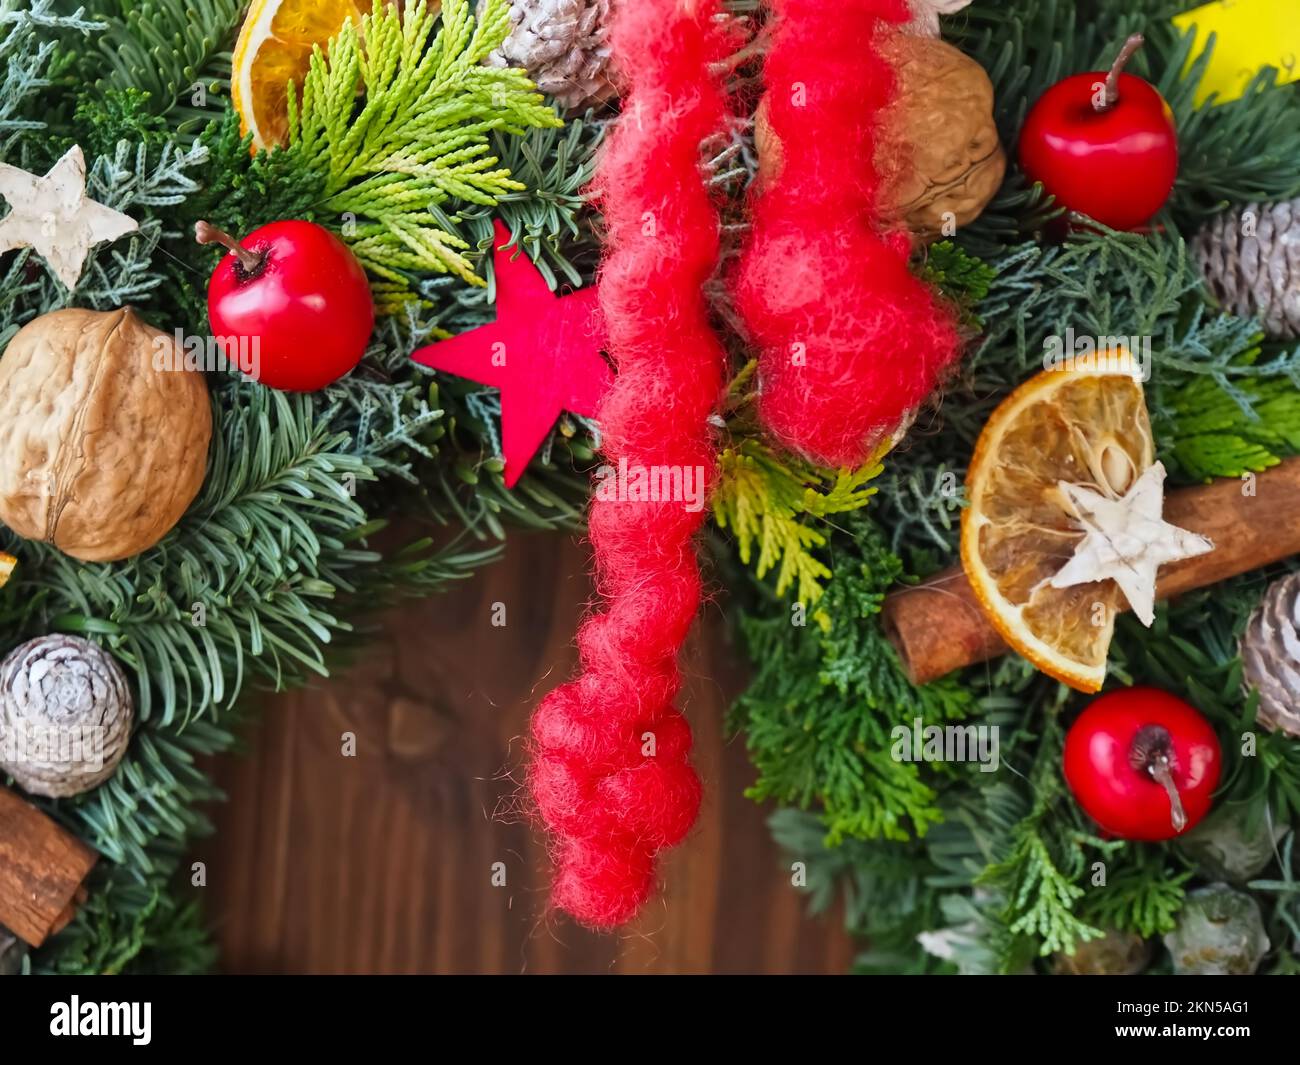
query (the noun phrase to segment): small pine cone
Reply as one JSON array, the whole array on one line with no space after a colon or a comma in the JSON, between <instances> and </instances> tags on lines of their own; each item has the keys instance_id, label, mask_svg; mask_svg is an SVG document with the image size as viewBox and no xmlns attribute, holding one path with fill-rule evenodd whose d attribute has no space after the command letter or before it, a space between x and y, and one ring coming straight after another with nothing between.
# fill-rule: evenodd
<instances>
[{"instance_id":1,"label":"small pine cone","mask_svg":"<svg viewBox=\"0 0 1300 1065\"><path fill-rule=\"evenodd\" d=\"M1192 892L1187 897L1174 930L1164 937L1164 942L1171 955L1176 975L1253 975L1270 948L1257 901L1249 895L1218 882Z\"/></svg>"},{"instance_id":2,"label":"small pine cone","mask_svg":"<svg viewBox=\"0 0 1300 1065\"><path fill-rule=\"evenodd\" d=\"M1205 225L1193 240L1193 251L1202 275L1221 305L1238 316L1259 318L1270 336L1283 339L1300 339L1300 197L1290 201L1271 205L1249 204L1240 210L1223 213Z\"/></svg>"},{"instance_id":3,"label":"small pine cone","mask_svg":"<svg viewBox=\"0 0 1300 1065\"><path fill-rule=\"evenodd\" d=\"M0 665L0 765L27 793L51 797L71 796L94 788L110 777L123 756L129 740L133 714L133 702L126 679L116 661L98 646L75 636L48 635L19 646Z\"/></svg>"},{"instance_id":4,"label":"small pine cone","mask_svg":"<svg viewBox=\"0 0 1300 1065\"><path fill-rule=\"evenodd\" d=\"M1271 731L1278 731L1300 738L1300 572L1276 580L1266 591L1261 602L1252 615L1242 636L1240 647L1245 683L1259 689L1260 699L1257 720Z\"/></svg>"},{"instance_id":5,"label":"small pine cone","mask_svg":"<svg viewBox=\"0 0 1300 1065\"><path fill-rule=\"evenodd\" d=\"M606 34L615 0L511 0L510 16L513 26L502 45L486 59L491 66L523 66L541 91L551 96L565 109L578 109L592 106L616 96Z\"/></svg>"}]
</instances>

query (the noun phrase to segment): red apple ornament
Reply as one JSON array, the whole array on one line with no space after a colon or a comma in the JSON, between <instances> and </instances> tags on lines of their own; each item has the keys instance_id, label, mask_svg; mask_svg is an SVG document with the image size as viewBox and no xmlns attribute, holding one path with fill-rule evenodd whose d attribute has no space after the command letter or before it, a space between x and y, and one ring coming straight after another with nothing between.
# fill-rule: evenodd
<instances>
[{"instance_id":1,"label":"red apple ornament","mask_svg":"<svg viewBox=\"0 0 1300 1065\"><path fill-rule=\"evenodd\" d=\"M1172 838L1197 824L1209 810L1221 770L1221 748L1207 720L1192 707L1171 694L1148 686L1113 691L1093 701L1069 730L1064 745L1064 772L1068 785L1082 808L1108 833L1127 840L1157 841Z\"/></svg>"},{"instance_id":2,"label":"red apple ornament","mask_svg":"<svg viewBox=\"0 0 1300 1065\"><path fill-rule=\"evenodd\" d=\"M212 273L207 291L210 326L232 363L253 364L252 378L283 391L308 392L324 388L354 369L366 350L375 320L369 283L359 261L339 238L322 227L306 221L290 220L271 223L253 231L241 242L203 221L195 224L196 239L202 244L217 242L230 250Z\"/></svg>"},{"instance_id":3,"label":"red apple ornament","mask_svg":"<svg viewBox=\"0 0 1300 1065\"><path fill-rule=\"evenodd\" d=\"M1147 223L1168 200L1178 172L1178 146L1172 111L1158 91L1143 79L1123 72L1124 65L1143 42L1141 34L1128 38L1110 73L1094 72L1074 75L1049 88L1029 111L1020 137L1019 160L1028 178L1041 184L1062 205L1117 230L1135 229Z\"/></svg>"}]
</instances>

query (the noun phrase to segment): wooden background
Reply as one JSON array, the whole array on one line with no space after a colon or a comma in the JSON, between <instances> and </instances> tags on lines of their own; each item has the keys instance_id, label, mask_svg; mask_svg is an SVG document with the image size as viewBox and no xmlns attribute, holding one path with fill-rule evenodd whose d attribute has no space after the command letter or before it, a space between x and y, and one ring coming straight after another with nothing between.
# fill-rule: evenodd
<instances>
[{"instance_id":1,"label":"wooden background","mask_svg":"<svg viewBox=\"0 0 1300 1065\"><path fill-rule=\"evenodd\" d=\"M518 796L522 740L533 700L574 668L573 631L589 592L583 550L568 537L520 534L510 539L505 560L438 598L407 606L385 618L386 635L351 672L319 688L270 699L249 739L248 755L219 760L216 773L231 802L213 811L218 833L198 846L194 857L207 863L207 911L216 920L224 970L241 973L640 973L845 972L855 951L835 913L811 920L764 823L768 813L741 795L753 778L741 741L724 738L723 714L744 678L717 605L709 607L683 658L690 679L684 704L696 733L696 758L707 792L698 827L661 868L665 890L633 927L613 936L593 935L547 909L545 854L541 838L524 819ZM507 626L491 626L492 604L505 603ZM341 756L345 732L356 735L356 757ZM490 883L497 862L504 864L506 886Z\"/></svg>"}]
</instances>

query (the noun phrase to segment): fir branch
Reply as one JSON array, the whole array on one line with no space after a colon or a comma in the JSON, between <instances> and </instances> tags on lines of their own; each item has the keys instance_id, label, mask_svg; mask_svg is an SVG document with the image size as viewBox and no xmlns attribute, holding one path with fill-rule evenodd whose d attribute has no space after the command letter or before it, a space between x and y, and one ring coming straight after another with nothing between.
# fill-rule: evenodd
<instances>
[{"instance_id":1,"label":"fir branch","mask_svg":"<svg viewBox=\"0 0 1300 1065\"><path fill-rule=\"evenodd\" d=\"M525 189L506 193L498 200L496 211L518 243L536 263L553 290L563 280L577 287L592 281L600 251L599 234L595 231L593 212L584 193L594 175L597 154L608 124L589 115L568 121L567 128L533 128L523 138L496 131L491 139L500 163ZM480 241L491 232L490 218L482 211L476 228L474 211L465 211L466 224Z\"/></svg>"},{"instance_id":2,"label":"fir branch","mask_svg":"<svg viewBox=\"0 0 1300 1065\"><path fill-rule=\"evenodd\" d=\"M247 0L101 0L93 5L93 16L101 21L104 29L92 51L77 53L77 68L86 81L93 79L98 93L131 88L147 95L152 113L164 118L176 134L190 138L223 113L230 97L231 51ZM107 75L94 76L107 67Z\"/></svg>"},{"instance_id":3,"label":"fir branch","mask_svg":"<svg viewBox=\"0 0 1300 1065\"><path fill-rule=\"evenodd\" d=\"M1300 172L1294 162L1300 155L1300 95L1294 87L1278 88L1278 71L1269 66L1259 71L1239 99L1220 103L1214 96L1197 106L1200 84L1214 53L1213 40L1199 54L1193 55L1194 31L1179 32L1167 21L1153 23L1146 33L1162 65L1155 68L1162 75L1152 80L1172 109L1179 142L1179 172L1170 208L1184 225L1194 226L1230 204L1286 200L1300 194Z\"/></svg>"},{"instance_id":4,"label":"fir branch","mask_svg":"<svg viewBox=\"0 0 1300 1065\"><path fill-rule=\"evenodd\" d=\"M1300 875L1300 867L1294 855L1296 832L1291 829L1282 845L1279 857L1280 879L1256 879L1247 885L1252 891L1263 893L1266 909L1269 914L1269 930L1270 940L1279 956L1272 970L1275 974L1295 975L1300 968L1300 961L1295 954L1300 951Z\"/></svg>"},{"instance_id":5,"label":"fir branch","mask_svg":"<svg viewBox=\"0 0 1300 1065\"><path fill-rule=\"evenodd\" d=\"M0 0L0 149L0 160L10 160L15 144L32 131L44 129L46 125L38 100L42 92L52 84L48 75L57 47L51 31L74 33L84 37L105 28L105 24L85 17L84 8L79 7L70 14L60 14L53 0Z\"/></svg>"}]
</instances>

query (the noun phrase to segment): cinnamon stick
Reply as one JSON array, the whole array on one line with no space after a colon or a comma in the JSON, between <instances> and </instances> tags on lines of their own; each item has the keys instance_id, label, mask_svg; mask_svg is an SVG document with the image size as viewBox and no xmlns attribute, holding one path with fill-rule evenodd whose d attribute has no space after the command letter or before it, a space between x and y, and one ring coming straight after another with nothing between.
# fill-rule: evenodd
<instances>
[{"instance_id":1,"label":"cinnamon stick","mask_svg":"<svg viewBox=\"0 0 1300 1065\"><path fill-rule=\"evenodd\" d=\"M33 947L39 947L47 937L61 930L74 917L76 906L86 898L83 882L97 860L96 853L45 815L10 791L0 788L0 923Z\"/></svg>"},{"instance_id":2,"label":"cinnamon stick","mask_svg":"<svg viewBox=\"0 0 1300 1065\"><path fill-rule=\"evenodd\" d=\"M1168 599L1300 553L1300 458L1292 458L1256 476L1253 486L1242 480L1224 479L1211 484L1172 490L1165 500L1165 519L1174 524L1210 538L1216 546L1212 552L1163 567L1157 586L1157 598ZM890 593L882 608L882 622L913 683L924 684L957 669L1004 653L1009 649L988 621L959 564L915 586Z\"/></svg>"}]
</instances>

